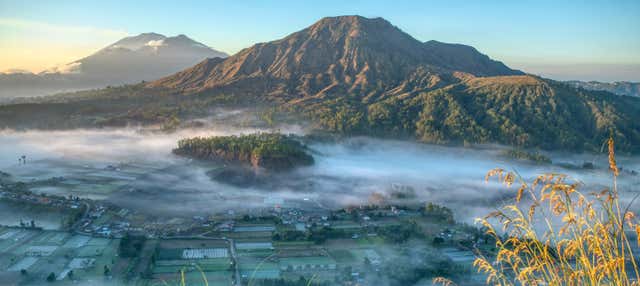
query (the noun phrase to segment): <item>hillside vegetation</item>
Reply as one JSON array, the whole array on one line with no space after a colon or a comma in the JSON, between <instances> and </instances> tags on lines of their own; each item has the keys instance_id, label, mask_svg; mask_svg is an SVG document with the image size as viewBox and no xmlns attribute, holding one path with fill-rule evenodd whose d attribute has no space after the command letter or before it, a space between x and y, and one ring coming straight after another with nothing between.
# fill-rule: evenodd
<instances>
[{"instance_id":1,"label":"hillside vegetation","mask_svg":"<svg viewBox=\"0 0 640 286\"><path fill-rule=\"evenodd\" d=\"M640 115L640 100L615 96L609 93L578 90L560 83L531 76L507 76L499 77L476 78L409 97L395 97L372 103L363 102L354 96L318 102L305 106L296 106L296 110L306 113L322 128L340 133L412 138L425 142L442 144L497 143L521 147L536 147L544 149L598 150L606 138L613 133L622 151L640 152L640 123L634 118Z\"/></svg>"}]
</instances>

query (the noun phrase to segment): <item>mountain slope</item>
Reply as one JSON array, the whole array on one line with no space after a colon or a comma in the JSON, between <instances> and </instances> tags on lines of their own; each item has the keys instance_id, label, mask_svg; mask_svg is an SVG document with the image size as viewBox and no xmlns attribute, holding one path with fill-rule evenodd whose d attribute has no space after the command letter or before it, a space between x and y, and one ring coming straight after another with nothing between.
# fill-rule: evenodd
<instances>
[{"instance_id":1,"label":"mountain slope","mask_svg":"<svg viewBox=\"0 0 640 286\"><path fill-rule=\"evenodd\" d=\"M441 66L454 70L467 72L479 76L514 75L523 73L511 69L501 62L490 59L489 57L479 52L474 48L470 46L459 44L450 44L432 40L424 43L426 52L431 58L433 62Z\"/></svg>"},{"instance_id":2,"label":"mountain slope","mask_svg":"<svg viewBox=\"0 0 640 286\"><path fill-rule=\"evenodd\" d=\"M423 109L416 123L417 134L422 140L430 142L498 142L509 145L550 149L561 147L572 150L597 150L613 130L618 140L617 144L621 149L640 151L635 143L640 142L640 124L633 118L640 114L640 100L621 100L610 94L579 91L562 83L529 76L511 76L509 77L497 77L477 78L434 92L423 95L418 102Z\"/></svg>"},{"instance_id":3,"label":"mountain slope","mask_svg":"<svg viewBox=\"0 0 640 286\"><path fill-rule=\"evenodd\" d=\"M392 97L374 103L366 104L348 97L301 106L297 109L308 114L312 121L324 130L347 134L372 135L396 138L414 138L420 141L439 144L459 144L496 143L527 148L560 149L575 151L597 151L604 140L613 134L619 149L630 152L640 152L640 122L636 119L640 114L640 99L629 97L620 97L609 93L580 90L559 82L527 75L521 76L473 77L444 87L420 93L412 97Z\"/></svg>"},{"instance_id":4,"label":"mountain slope","mask_svg":"<svg viewBox=\"0 0 640 286\"><path fill-rule=\"evenodd\" d=\"M217 57L226 57L226 54L212 49L183 35L168 37L153 33L147 33L136 36L128 37L108 46L89 56L67 64L51 68L39 74L0 74L0 98L9 97L43 95L63 91L91 88L100 88L109 85L119 85L139 82L143 80L151 80L174 73L208 58Z\"/></svg>"},{"instance_id":5,"label":"mountain slope","mask_svg":"<svg viewBox=\"0 0 640 286\"><path fill-rule=\"evenodd\" d=\"M261 82L259 87L264 93L284 99L320 98L333 95L358 94L370 101L383 97L428 90L458 81L459 72L480 76L522 74L486 57L470 47L430 42L423 44L381 18L370 19L358 16L325 17L308 28L276 41L257 44L234 55L221 62L203 62L193 68L151 83L147 86L176 89L186 92L199 92L222 87L249 89L256 87L255 82Z\"/></svg>"}]
</instances>

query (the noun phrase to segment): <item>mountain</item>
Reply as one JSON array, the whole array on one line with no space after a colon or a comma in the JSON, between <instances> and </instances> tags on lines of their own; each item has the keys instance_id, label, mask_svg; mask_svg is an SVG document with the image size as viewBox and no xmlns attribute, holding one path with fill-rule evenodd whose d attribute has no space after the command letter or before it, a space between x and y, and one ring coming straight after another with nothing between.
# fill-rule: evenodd
<instances>
[{"instance_id":1,"label":"mountain","mask_svg":"<svg viewBox=\"0 0 640 286\"><path fill-rule=\"evenodd\" d=\"M174 73L197 63L207 58L218 57L226 57L226 54L212 49L183 35L168 37L154 33L146 33L122 39L113 44L108 46L89 56L67 64L50 68L38 74L24 73L25 72L0 74L0 98L5 97L44 95L57 92L91 88L100 88L110 85L117 85L137 83L143 80L151 80Z\"/></svg>"},{"instance_id":2,"label":"mountain","mask_svg":"<svg viewBox=\"0 0 640 286\"><path fill-rule=\"evenodd\" d=\"M317 129L347 135L365 135L407 139L440 144L497 143L526 148L532 148L597 151L605 139L613 135L620 150L640 153L640 98L617 96L608 92L580 89L564 83L525 74L490 58L469 46L432 41L420 42L381 18L370 19L358 16L325 17L307 28L275 41L256 44L227 58L212 58L172 75L147 83L55 97L43 101L0 106L0 127L25 128L62 128L159 123L175 124L177 118L190 119L208 115L214 107L223 106L261 108L297 122L307 122ZM41 114L38 120L28 114Z\"/></svg>"},{"instance_id":3,"label":"mountain","mask_svg":"<svg viewBox=\"0 0 640 286\"><path fill-rule=\"evenodd\" d=\"M625 81L609 83L604 82L590 81L587 82L583 81L567 81L568 84L581 88L589 90L607 91L615 94L620 95L633 96L640 97L640 82L629 82Z\"/></svg>"},{"instance_id":4,"label":"mountain","mask_svg":"<svg viewBox=\"0 0 640 286\"><path fill-rule=\"evenodd\" d=\"M183 35L172 37L166 37L162 35L153 33L145 33L137 36L125 38L89 56L60 67L56 67L44 72L44 74L62 74L66 73L79 74L90 80L100 80L105 79L119 85L126 83L136 83L142 80L152 80L175 72L195 64L207 58L214 57L226 57L226 54L212 49Z\"/></svg>"},{"instance_id":5,"label":"mountain","mask_svg":"<svg viewBox=\"0 0 640 286\"><path fill-rule=\"evenodd\" d=\"M487 57L471 47L432 41L422 43L381 18L370 19L358 16L327 17L307 28L279 40L254 45L224 60L206 60L191 68L151 83L147 87L176 89L187 93L200 92L215 88L242 89L261 92L284 99L299 99L320 98L333 95L358 94L369 100L434 89L457 81L466 74L476 76L513 75L523 74Z\"/></svg>"}]
</instances>

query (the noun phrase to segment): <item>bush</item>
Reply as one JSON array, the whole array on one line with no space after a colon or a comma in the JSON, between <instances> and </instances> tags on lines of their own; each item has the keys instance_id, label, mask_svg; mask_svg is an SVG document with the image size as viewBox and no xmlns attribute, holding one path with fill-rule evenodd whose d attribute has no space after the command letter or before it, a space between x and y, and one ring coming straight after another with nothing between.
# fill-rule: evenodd
<instances>
[{"instance_id":1,"label":"bush","mask_svg":"<svg viewBox=\"0 0 640 286\"><path fill-rule=\"evenodd\" d=\"M521 150L517 150L513 149L515 150L506 150L502 152L502 155L506 157L515 159L520 160L524 160L529 161L540 164L548 164L552 163L552 160L546 156L537 152L529 152Z\"/></svg>"}]
</instances>

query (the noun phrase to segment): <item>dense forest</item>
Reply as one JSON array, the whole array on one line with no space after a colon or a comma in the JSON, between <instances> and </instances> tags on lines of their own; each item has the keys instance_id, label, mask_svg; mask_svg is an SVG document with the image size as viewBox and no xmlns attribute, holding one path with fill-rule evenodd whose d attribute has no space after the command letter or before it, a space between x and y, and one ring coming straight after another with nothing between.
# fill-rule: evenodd
<instances>
[{"instance_id":1,"label":"dense forest","mask_svg":"<svg viewBox=\"0 0 640 286\"><path fill-rule=\"evenodd\" d=\"M248 135L234 136L204 137L198 137L179 140L177 148L173 150L174 154L205 160L211 160L249 164L254 167L260 167L271 170L288 170L298 166L307 166L314 163L313 157L307 153L306 147L291 135L285 135L274 133L257 133Z\"/></svg>"},{"instance_id":2,"label":"dense forest","mask_svg":"<svg viewBox=\"0 0 640 286\"><path fill-rule=\"evenodd\" d=\"M423 142L441 144L459 144L498 143L523 148L560 149L578 151L597 151L609 136L613 136L619 145L619 150L634 153L640 152L640 122L633 117L640 114L640 99L618 96L605 92L579 90L562 83L530 76L513 76L511 77L477 78L409 97L392 97L375 102L363 102L358 96L344 96L299 107L293 110L305 114L321 129L343 134L416 139Z\"/></svg>"}]
</instances>

